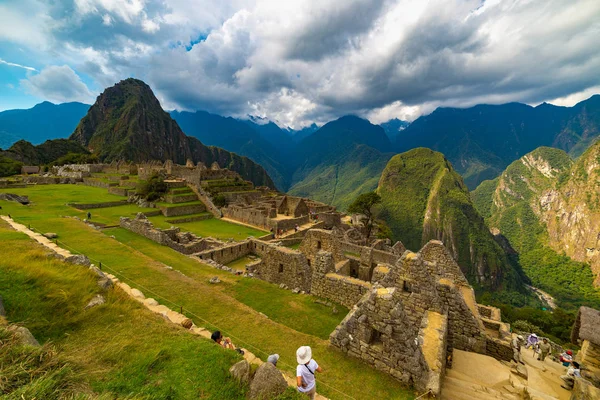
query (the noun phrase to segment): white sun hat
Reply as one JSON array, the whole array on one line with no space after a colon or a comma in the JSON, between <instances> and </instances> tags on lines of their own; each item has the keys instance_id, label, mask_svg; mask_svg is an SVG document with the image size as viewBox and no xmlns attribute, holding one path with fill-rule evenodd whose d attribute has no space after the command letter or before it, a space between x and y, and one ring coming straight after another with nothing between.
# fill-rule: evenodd
<instances>
[{"instance_id":1,"label":"white sun hat","mask_svg":"<svg viewBox=\"0 0 600 400\"><path fill-rule=\"evenodd\" d=\"M311 360L312 356L312 351L310 347L308 346L303 346L299 348L298 349L296 353L298 363L301 364L305 364L309 362Z\"/></svg>"}]
</instances>

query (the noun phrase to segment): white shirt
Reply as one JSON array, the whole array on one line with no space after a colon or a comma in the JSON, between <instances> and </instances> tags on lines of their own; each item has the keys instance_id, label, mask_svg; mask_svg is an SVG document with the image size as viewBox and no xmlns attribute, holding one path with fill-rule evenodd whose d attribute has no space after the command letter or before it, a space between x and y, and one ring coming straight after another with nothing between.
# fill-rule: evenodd
<instances>
[{"instance_id":1,"label":"white shirt","mask_svg":"<svg viewBox=\"0 0 600 400\"><path fill-rule=\"evenodd\" d=\"M307 365L301 364L297 366L297 372L296 376L302 378L302 381L305 385L305 387L298 387L299 391L304 393L308 392L314 388L316 384L315 379L316 370L319 368L317 362L311 359Z\"/></svg>"}]
</instances>

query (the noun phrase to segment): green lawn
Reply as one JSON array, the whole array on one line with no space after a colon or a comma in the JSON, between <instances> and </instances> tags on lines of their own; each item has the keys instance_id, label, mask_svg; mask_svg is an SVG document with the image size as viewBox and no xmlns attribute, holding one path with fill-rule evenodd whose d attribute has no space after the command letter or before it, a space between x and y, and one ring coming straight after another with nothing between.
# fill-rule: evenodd
<instances>
[{"instance_id":1,"label":"green lawn","mask_svg":"<svg viewBox=\"0 0 600 400\"><path fill-rule=\"evenodd\" d=\"M223 240L227 240L231 238L237 241L244 240L249 237L259 237L268 233L253 228L225 221L215 218L205 220L175 224L183 230L191 232L202 237L211 237ZM167 223L164 216L155 216L148 219L156 226L162 228L168 228L173 224ZM180 218L184 218L185 216L180 217L169 217L169 219Z\"/></svg>"},{"instance_id":2,"label":"green lawn","mask_svg":"<svg viewBox=\"0 0 600 400\"><path fill-rule=\"evenodd\" d=\"M38 350L0 348L0 374L3 378L3 384L13 381L29 367L27 373L40 375L38 379L23 381L11 391L2 393L9 398L67 399L73 394L102 394L103 398L176 399L238 399L243 397L246 390L229 377L228 368L241 357L234 352L219 348L210 341L194 336L156 316L118 290L109 290L106 294L107 304L84 311L84 306L99 291L92 273L83 267L65 263L46 256L47 252L24 235L13 231L2 221L0 225L0 242L11 246L2 245L4 257L0 261L0 292L4 300L8 321L25 324L42 344L46 343L42 353L67 365L60 373L42 375L32 360L19 366L23 371L16 371L11 364L19 354L22 363L27 352L32 359Z\"/></svg>"},{"instance_id":3,"label":"green lawn","mask_svg":"<svg viewBox=\"0 0 600 400\"><path fill-rule=\"evenodd\" d=\"M227 264L226 265L231 268L235 270L238 270L245 271L245 266L249 263L253 262L257 260L257 258L251 258L248 256L244 256Z\"/></svg>"},{"instance_id":4,"label":"green lawn","mask_svg":"<svg viewBox=\"0 0 600 400\"><path fill-rule=\"evenodd\" d=\"M281 355L280 367L293 373L295 364L295 350L302 345L312 345L314 356L326 371L320 378L319 391L333 399L344 398L329 386L340 389L356 398L387 398L410 399L415 395L388 375L379 372L329 346L327 335L344 316L345 310L339 308L340 313L335 315L326 307L313 303L313 297L294 295L275 286L258 280L250 280L211 268L174 251L119 228L99 232L76 220L58 217L70 209L62 201L57 204L49 197L28 207L9 202L0 202L4 212L10 212L17 220L29 223L37 230L57 232L65 247L77 249L95 260L101 260L104 266L117 274L121 279L162 303L178 310L181 305L199 326L218 327L233 339L237 344L248 348L264 359L268 354L276 352ZM219 276L223 283L216 285L207 283L211 276ZM166 264L179 271L166 269ZM30 191L32 201L36 196Z\"/></svg>"}]
</instances>

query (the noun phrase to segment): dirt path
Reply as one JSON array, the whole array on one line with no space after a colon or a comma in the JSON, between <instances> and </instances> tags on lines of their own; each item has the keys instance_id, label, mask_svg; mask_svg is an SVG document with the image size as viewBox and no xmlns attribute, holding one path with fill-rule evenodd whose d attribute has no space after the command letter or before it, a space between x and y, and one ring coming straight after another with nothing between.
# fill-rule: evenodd
<instances>
[{"instance_id":1,"label":"dirt path","mask_svg":"<svg viewBox=\"0 0 600 400\"><path fill-rule=\"evenodd\" d=\"M546 303L551 309L553 309L557 308L557 306L554 297L549 294L533 286L527 285L526 286L534 292L542 302Z\"/></svg>"}]
</instances>

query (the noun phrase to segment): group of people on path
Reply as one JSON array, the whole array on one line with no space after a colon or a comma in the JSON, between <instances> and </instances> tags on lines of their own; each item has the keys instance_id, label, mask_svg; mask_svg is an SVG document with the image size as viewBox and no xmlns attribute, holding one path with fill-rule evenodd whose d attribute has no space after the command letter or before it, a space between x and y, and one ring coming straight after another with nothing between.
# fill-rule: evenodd
<instances>
[{"instance_id":1,"label":"group of people on path","mask_svg":"<svg viewBox=\"0 0 600 400\"><path fill-rule=\"evenodd\" d=\"M536 333L533 333L528 336L526 342L522 335L513 336L512 344L514 361L518 363L525 364L522 359L521 354L521 347L524 342L526 349L532 349L534 354L538 353L537 360L544 362L546 358L551 352L551 346L547 338L542 338L541 342ZM565 375L560 376L564 383L560 386L565 389L572 390L575 382L575 378L581 378L580 364L573 360L573 352L568 350L561 354L559 359L563 366L567 367L567 371Z\"/></svg>"},{"instance_id":2,"label":"group of people on path","mask_svg":"<svg viewBox=\"0 0 600 400\"><path fill-rule=\"evenodd\" d=\"M316 372L320 373L324 371L312 357L312 350L310 346L302 346L297 349L296 355L298 364L296 368L296 378L297 390L305 395L312 400L316 398ZM229 337L223 337L221 332L217 330L211 334L211 339L223 348L234 350L243 355L243 350L235 347ZM267 362L272 363L275 367L280 357L279 354L272 354L267 358Z\"/></svg>"}]
</instances>

